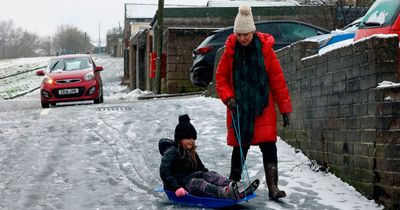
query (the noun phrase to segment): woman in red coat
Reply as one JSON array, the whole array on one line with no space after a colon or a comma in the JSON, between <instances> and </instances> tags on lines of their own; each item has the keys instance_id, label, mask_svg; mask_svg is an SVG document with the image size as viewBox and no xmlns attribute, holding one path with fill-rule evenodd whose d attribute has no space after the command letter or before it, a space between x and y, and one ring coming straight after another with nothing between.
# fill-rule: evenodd
<instances>
[{"instance_id":1,"label":"woman in red coat","mask_svg":"<svg viewBox=\"0 0 400 210\"><path fill-rule=\"evenodd\" d=\"M227 141L228 145L233 146L231 165L230 179L238 181L241 179L242 167L239 144L235 132L231 114L232 113L236 123L238 115L239 120L242 149L245 158L250 145L259 145L261 151L263 155L263 162L270 199L275 200L286 196L285 192L278 189L277 154L276 144L277 136L275 102L278 106L279 110L282 114L285 126L289 126L289 120L288 113L292 112L292 108L288 91L282 70L280 64L272 47L274 43L272 35L256 32L253 18L250 7L246 5L239 6L239 12L236 17L234 25L234 33L227 38L225 45L225 49L218 66L216 74L216 89L219 96L223 103L227 105Z\"/></svg>"}]
</instances>

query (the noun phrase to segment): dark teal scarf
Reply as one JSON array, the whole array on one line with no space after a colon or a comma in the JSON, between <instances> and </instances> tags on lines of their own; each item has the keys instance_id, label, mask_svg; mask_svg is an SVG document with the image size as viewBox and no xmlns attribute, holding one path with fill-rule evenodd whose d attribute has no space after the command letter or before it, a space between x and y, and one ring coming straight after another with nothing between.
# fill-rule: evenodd
<instances>
[{"instance_id":1,"label":"dark teal scarf","mask_svg":"<svg viewBox=\"0 0 400 210\"><path fill-rule=\"evenodd\" d=\"M235 48L235 52L233 70L233 76L235 96L239 107L239 116L241 140L242 145L249 145L251 144L254 131L255 117L261 115L265 107L268 106L269 92L269 85L268 76L265 69L264 58L262 54L262 45L258 36L254 34L253 39L250 45L245 47L243 46L237 41ZM236 124L237 126L236 117L236 112L234 115Z\"/></svg>"}]
</instances>

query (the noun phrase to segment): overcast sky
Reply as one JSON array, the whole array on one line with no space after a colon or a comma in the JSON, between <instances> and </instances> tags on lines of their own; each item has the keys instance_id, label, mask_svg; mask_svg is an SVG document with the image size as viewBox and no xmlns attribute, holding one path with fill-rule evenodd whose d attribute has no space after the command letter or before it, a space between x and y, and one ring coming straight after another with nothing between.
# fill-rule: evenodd
<instances>
[{"instance_id":1,"label":"overcast sky","mask_svg":"<svg viewBox=\"0 0 400 210\"><path fill-rule=\"evenodd\" d=\"M92 42L97 44L99 39L99 27L100 29L100 35L103 46L105 42L106 31L114 27L123 26L124 14L124 3L152 3L157 4L159 0L1 0L0 13L0 21L4 21L13 20L16 27L20 27L30 32L35 33L41 36L49 36L54 35L57 26L65 24L76 26L82 31L88 33L91 38ZM164 0L164 4L177 4L206 5L207 0Z\"/></svg>"}]
</instances>

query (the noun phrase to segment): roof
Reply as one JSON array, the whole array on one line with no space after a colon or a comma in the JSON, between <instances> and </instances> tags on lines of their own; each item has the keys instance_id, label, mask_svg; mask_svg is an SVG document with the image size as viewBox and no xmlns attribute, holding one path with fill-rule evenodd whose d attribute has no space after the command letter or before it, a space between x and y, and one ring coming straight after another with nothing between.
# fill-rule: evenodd
<instances>
[{"instance_id":1,"label":"roof","mask_svg":"<svg viewBox=\"0 0 400 210\"><path fill-rule=\"evenodd\" d=\"M238 7L241 5L246 4L253 7L265 7L284 6L296 6L300 5L300 0L257 0L259 1L253 0L248 1L242 0L211 0L207 2L207 7Z\"/></svg>"},{"instance_id":2,"label":"roof","mask_svg":"<svg viewBox=\"0 0 400 210\"><path fill-rule=\"evenodd\" d=\"M125 3L125 18L136 19L152 19L155 15L157 11L158 7L158 4L151 3L145 4L147 3ZM175 7L173 8L186 7L198 7L200 6L205 7L205 5L199 5L189 1L190 2L185 2L185 4L164 4L164 8L168 8Z\"/></svg>"},{"instance_id":3,"label":"roof","mask_svg":"<svg viewBox=\"0 0 400 210\"><path fill-rule=\"evenodd\" d=\"M125 6L125 18L136 18L140 19L144 18L148 18L152 19L154 16L158 8L158 5L156 4L140 4L130 3L126 3Z\"/></svg>"}]
</instances>

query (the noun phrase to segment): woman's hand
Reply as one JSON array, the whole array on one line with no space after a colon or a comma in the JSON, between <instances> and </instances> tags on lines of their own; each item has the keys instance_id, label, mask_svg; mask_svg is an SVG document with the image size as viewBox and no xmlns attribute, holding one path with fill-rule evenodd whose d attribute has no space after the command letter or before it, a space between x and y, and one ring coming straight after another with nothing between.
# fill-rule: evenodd
<instances>
[{"instance_id":1,"label":"woman's hand","mask_svg":"<svg viewBox=\"0 0 400 210\"><path fill-rule=\"evenodd\" d=\"M284 113L282 114L283 122L283 126L285 127L289 126L290 122L289 124L289 118L288 113Z\"/></svg>"},{"instance_id":2,"label":"woman's hand","mask_svg":"<svg viewBox=\"0 0 400 210\"><path fill-rule=\"evenodd\" d=\"M230 110L234 111L236 108L236 99L233 97L228 99L226 104Z\"/></svg>"},{"instance_id":3,"label":"woman's hand","mask_svg":"<svg viewBox=\"0 0 400 210\"><path fill-rule=\"evenodd\" d=\"M187 194L189 193L182 187L180 188L175 191L175 195L178 197L181 197L186 195Z\"/></svg>"}]
</instances>

